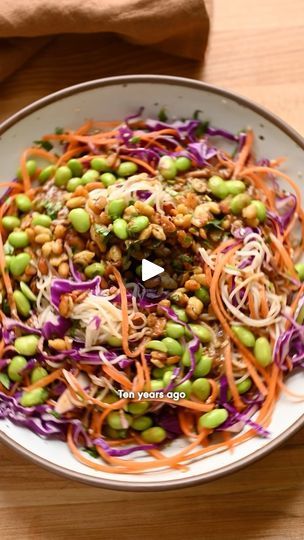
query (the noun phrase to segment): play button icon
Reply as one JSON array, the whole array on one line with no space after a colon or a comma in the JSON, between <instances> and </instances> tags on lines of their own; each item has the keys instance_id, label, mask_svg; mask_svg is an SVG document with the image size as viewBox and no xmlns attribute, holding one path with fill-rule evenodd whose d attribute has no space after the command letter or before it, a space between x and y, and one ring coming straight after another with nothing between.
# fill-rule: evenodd
<instances>
[{"instance_id":1,"label":"play button icon","mask_svg":"<svg viewBox=\"0 0 304 540\"><path fill-rule=\"evenodd\" d=\"M149 261L143 258L142 263L142 281L145 281L150 279L164 272L164 269L160 266Z\"/></svg>"}]
</instances>

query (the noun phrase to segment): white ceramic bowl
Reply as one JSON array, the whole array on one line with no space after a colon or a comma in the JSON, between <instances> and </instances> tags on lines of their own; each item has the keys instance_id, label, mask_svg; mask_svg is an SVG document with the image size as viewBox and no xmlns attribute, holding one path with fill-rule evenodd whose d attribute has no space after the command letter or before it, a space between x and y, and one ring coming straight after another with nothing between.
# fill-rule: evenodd
<instances>
[{"instance_id":1,"label":"white ceramic bowl","mask_svg":"<svg viewBox=\"0 0 304 540\"><path fill-rule=\"evenodd\" d=\"M283 122L269 112L247 100L230 92L195 81L180 78L160 76L140 76L136 75L98 80L81 84L65 89L40 100L20 111L0 126L0 182L6 181L14 176L19 157L23 149L41 136L59 126L75 128L86 119L92 118L102 120L120 119L133 112L143 105L147 116L155 116L163 106L171 116L190 117L196 109L202 110L202 115L214 125L236 132L245 127L251 126L257 136L255 146L257 156L274 158L283 155L289 157L284 169L303 187L303 176L304 140ZM31 432L4 420L0 422L0 440L30 459L54 472L99 486L127 490L152 490L176 488L210 480L238 469L264 455L279 445L304 424L304 404L292 402L281 396L276 406L270 428L271 435L269 439L254 438L235 448L233 454L227 451L207 456L190 464L187 471L171 470L144 473L140 475L118 475L96 472L75 460L63 442L43 440ZM288 383L292 390L303 393L304 377L303 373L292 377ZM184 443L178 440L168 452L175 452Z\"/></svg>"}]
</instances>

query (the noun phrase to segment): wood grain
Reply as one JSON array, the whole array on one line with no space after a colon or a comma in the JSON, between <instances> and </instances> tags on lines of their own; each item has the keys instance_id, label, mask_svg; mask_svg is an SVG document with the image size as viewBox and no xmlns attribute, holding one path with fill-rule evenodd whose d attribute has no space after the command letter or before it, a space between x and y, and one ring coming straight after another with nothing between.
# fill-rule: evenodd
<instances>
[{"instance_id":1,"label":"wood grain","mask_svg":"<svg viewBox=\"0 0 304 540\"><path fill-rule=\"evenodd\" d=\"M304 536L303 528L304 488L304 431L302 430L285 445L260 461L237 473L209 484L178 491L142 494L100 490L62 479L33 465L3 446L0 446L1 473L0 480L0 515L2 540L19 539L27 540L92 539L130 540L135 538L177 540L230 540L243 539L302 540ZM137 73L159 73L187 76L230 88L263 104L286 120L299 131L303 133L304 117L304 17L303 0L232 0L213 0L212 31L209 48L204 66L167 55L130 45L111 35L104 36L60 37L54 40L52 51L47 47L0 87L0 118L5 118L23 106L38 98L65 86L86 80L111 75Z\"/></svg>"}]
</instances>

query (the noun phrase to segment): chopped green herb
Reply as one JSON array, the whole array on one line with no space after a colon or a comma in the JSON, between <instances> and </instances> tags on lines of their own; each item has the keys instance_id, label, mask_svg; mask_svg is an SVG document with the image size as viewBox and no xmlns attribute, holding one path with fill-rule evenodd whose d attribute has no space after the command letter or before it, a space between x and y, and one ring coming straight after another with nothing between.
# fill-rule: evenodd
<instances>
[{"instance_id":1,"label":"chopped green herb","mask_svg":"<svg viewBox=\"0 0 304 540\"><path fill-rule=\"evenodd\" d=\"M35 143L34 144L42 148L47 151L50 151L53 147L52 143L49 142L51 141L43 140L37 140L33 142Z\"/></svg>"},{"instance_id":2,"label":"chopped green herb","mask_svg":"<svg viewBox=\"0 0 304 540\"><path fill-rule=\"evenodd\" d=\"M87 453L92 457L96 459L98 459L100 457L96 449L94 448L83 448L82 450Z\"/></svg>"},{"instance_id":3,"label":"chopped green herb","mask_svg":"<svg viewBox=\"0 0 304 540\"><path fill-rule=\"evenodd\" d=\"M0 373L0 382L8 391L10 387L10 380L7 374L3 373Z\"/></svg>"},{"instance_id":4,"label":"chopped green herb","mask_svg":"<svg viewBox=\"0 0 304 540\"><path fill-rule=\"evenodd\" d=\"M200 123L197 127L195 131L196 138L197 137L202 137L206 131L209 125L209 121L204 121L206 122L200 122Z\"/></svg>"},{"instance_id":5,"label":"chopped green herb","mask_svg":"<svg viewBox=\"0 0 304 540\"><path fill-rule=\"evenodd\" d=\"M107 227L103 225L99 225L95 224L95 230L98 235L105 241L107 241L110 234L110 232L107 228Z\"/></svg>"},{"instance_id":6,"label":"chopped green herb","mask_svg":"<svg viewBox=\"0 0 304 540\"><path fill-rule=\"evenodd\" d=\"M58 212L62 209L62 203L58 201L56 202L47 201L44 203L44 207L45 209L47 214L52 220L57 218L57 217Z\"/></svg>"},{"instance_id":7,"label":"chopped green herb","mask_svg":"<svg viewBox=\"0 0 304 540\"><path fill-rule=\"evenodd\" d=\"M60 127L56 127L55 129L55 133L56 135L60 135L64 133L64 129Z\"/></svg>"},{"instance_id":8,"label":"chopped green herb","mask_svg":"<svg viewBox=\"0 0 304 540\"><path fill-rule=\"evenodd\" d=\"M222 231L224 230L222 226L221 227L222 222L223 221L219 219L215 219L213 220L208 222L205 226L207 228L214 228L218 229Z\"/></svg>"},{"instance_id":9,"label":"chopped green herb","mask_svg":"<svg viewBox=\"0 0 304 540\"><path fill-rule=\"evenodd\" d=\"M199 119L199 115L202 111L198 109L196 110L195 110L193 114L193 118L194 120L198 120Z\"/></svg>"},{"instance_id":10,"label":"chopped green herb","mask_svg":"<svg viewBox=\"0 0 304 540\"><path fill-rule=\"evenodd\" d=\"M4 254L7 255L12 255L14 252L14 247L8 242L6 242L3 247L4 247Z\"/></svg>"},{"instance_id":11,"label":"chopped green herb","mask_svg":"<svg viewBox=\"0 0 304 540\"><path fill-rule=\"evenodd\" d=\"M60 419L61 417L61 415L57 412L53 410L54 411L50 411L49 414L50 414L56 418L56 419Z\"/></svg>"},{"instance_id":12,"label":"chopped green herb","mask_svg":"<svg viewBox=\"0 0 304 540\"><path fill-rule=\"evenodd\" d=\"M162 108L159 112L158 117L161 122L166 122L168 119L165 109L166 108Z\"/></svg>"},{"instance_id":13,"label":"chopped green herb","mask_svg":"<svg viewBox=\"0 0 304 540\"><path fill-rule=\"evenodd\" d=\"M131 143L134 144L139 143L140 141L140 137L138 136L133 136L130 140Z\"/></svg>"}]
</instances>

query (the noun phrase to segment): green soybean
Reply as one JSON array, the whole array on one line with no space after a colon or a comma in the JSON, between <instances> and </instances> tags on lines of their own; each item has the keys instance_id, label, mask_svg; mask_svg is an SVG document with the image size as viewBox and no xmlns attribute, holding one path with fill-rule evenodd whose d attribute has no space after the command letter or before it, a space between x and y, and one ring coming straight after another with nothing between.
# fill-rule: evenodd
<instances>
[{"instance_id":1,"label":"green soybean","mask_svg":"<svg viewBox=\"0 0 304 540\"><path fill-rule=\"evenodd\" d=\"M124 420L122 423L122 418L119 412L115 411L111 411L108 415L106 419L106 423L111 427L114 429L125 429L127 424L129 428L132 421L132 416L124 413Z\"/></svg>"},{"instance_id":2,"label":"green soybean","mask_svg":"<svg viewBox=\"0 0 304 540\"><path fill-rule=\"evenodd\" d=\"M145 413L149 408L149 403L144 401L140 401L142 402L134 403L129 403L127 406L127 411L133 415L141 415Z\"/></svg>"},{"instance_id":3,"label":"green soybean","mask_svg":"<svg viewBox=\"0 0 304 540\"><path fill-rule=\"evenodd\" d=\"M105 267L104 263L101 262L99 263L96 262L91 264L85 268L84 272L87 278L88 277L90 279L94 278L96 276L103 276L105 272Z\"/></svg>"},{"instance_id":4,"label":"green soybean","mask_svg":"<svg viewBox=\"0 0 304 540\"><path fill-rule=\"evenodd\" d=\"M28 160L26 163L26 170L30 177L34 175L37 169L37 165L35 161L33 160ZM20 181L23 177L21 168L19 168L17 172L17 176Z\"/></svg>"},{"instance_id":5,"label":"green soybean","mask_svg":"<svg viewBox=\"0 0 304 540\"><path fill-rule=\"evenodd\" d=\"M34 302L38 299L37 298L28 285L22 281L20 283L20 288L25 297L32 302Z\"/></svg>"},{"instance_id":6,"label":"green soybean","mask_svg":"<svg viewBox=\"0 0 304 540\"><path fill-rule=\"evenodd\" d=\"M48 215L44 214L36 214L32 219L32 225L39 225L44 227L49 228L52 222L52 220Z\"/></svg>"},{"instance_id":7,"label":"green soybean","mask_svg":"<svg viewBox=\"0 0 304 540\"><path fill-rule=\"evenodd\" d=\"M220 199L224 199L228 196L229 192L228 188L225 181L219 176L212 176L208 181L208 187L212 194L216 197Z\"/></svg>"},{"instance_id":8,"label":"green soybean","mask_svg":"<svg viewBox=\"0 0 304 540\"><path fill-rule=\"evenodd\" d=\"M169 156L162 156L159 161L158 168L158 169L163 178L169 180L176 178L177 170L176 164L173 159Z\"/></svg>"},{"instance_id":9,"label":"green soybean","mask_svg":"<svg viewBox=\"0 0 304 540\"><path fill-rule=\"evenodd\" d=\"M248 377L247 378L243 380L243 381L236 384L239 394L243 394L245 393L251 388L252 384L252 380Z\"/></svg>"},{"instance_id":10,"label":"green soybean","mask_svg":"<svg viewBox=\"0 0 304 540\"><path fill-rule=\"evenodd\" d=\"M170 338L178 339L185 336L185 330L183 326L179 324L172 321L168 321L166 325L166 327L165 332L167 337L172 337Z\"/></svg>"},{"instance_id":11,"label":"green soybean","mask_svg":"<svg viewBox=\"0 0 304 540\"><path fill-rule=\"evenodd\" d=\"M116 395L112 393L108 393L105 397L102 398L102 401L109 404L115 403L118 399Z\"/></svg>"},{"instance_id":12,"label":"green soybean","mask_svg":"<svg viewBox=\"0 0 304 540\"><path fill-rule=\"evenodd\" d=\"M149 224L149 220L147 216L138 216L131 219L128 225L128 231L132 236L132 234L136 234L142 232Z\"/></svg>"},{"instance_id":13,"label":"green soybean","mask_svg":"<svg viewBox=\"0 0 304 540\"><path fill-rule=\"evenodd\" d=\"M231 212L235 215L237 215L241 213L244 208L250 204L251 200L248 194L244 193L242 193L233 197L230 204Z\"/></svg>"},{"instance_id":14,"label":"green soybean","mask_svg":"<svg viewBox=\"0 0 304 540\"><path fill-rule=\"evenodd\" d=\"M120 239L125 241L128 237L128 223L122 218L117 218L113 223L113 231L116 236Z\"/></svg>"},{"instance_id":15,"label":"green soybean","mask_svg":"<svg viewBox=\"0 0 304 540\"><path fill-rule=\"evenodd\" d=\"M86 185L90 183L96 182L100 180L100 177L99 172L93 169L89 169L83 174L82 179L82 183Z\"/></svg>"},{"instance_id":16,"label":"green soybean","mask_svg":"<svg viewBox=\"0 0 304 540\"><path fill-rule=\"evenodd\" d=\"M20 372L24 369L27 364L27 359L22 356L17 355L12 358L8 367L8 375L11 380L15 382L20 382L22 379L22 375L21 377Z\"/></svg>"},{"instance_id":17,"label":"green soybean","mask_svg":"<svg viewBox=\"0 0 304 540\"><path fill-rule=\"evenodd\" d=\"M27 335L19 337L15 340L14 345L14 346L16 350L20 355L29 356L34 356L37 351L38 347L39 339L36 335L32 334Z\"/></svg>"},{"instance_id":18,"label":"green soybean","mask_svg":"<svg viewBox=\"0 0 304 540\"><path fill-rule=\"evenodd\" d=\"M17 255L12 257L11 258L9 264L9 269L10 273L14 276L18 276L23 274L26 268L30 262L30 255L27 253L21 253Z\"/></svg>"},{"instance_id":19,"label":"green soybean","mask_svg":"<svg viewBox=\"0 0 304 540\"><path fill-rule=\"evenodd\" d=\"M190 380L188 380L178 385L174 388L174 391L180 393L185 393L186 396L184 397L188 398L190 395L192 391L192 384Z\"/></svg>"},{"instance_id":20,"label":"green soybean","mask_svg":"<svg viewBox=\"0 0 304 540\"><path fill-rule=\"evenodd\" d=\"M171 381L173 373L173 370L169 371L168 369L168 371L164 371L162 379L163 381L163 385L166 387Z\"/></svg>"},{"instance_id":21,"label":"green soybean","mask_svg":"<svg viewBox=\"0 0 304 540\"><path fill-rule=\"evenodd\" d=\"M141 416L137 418L135 418L133 419L131 424L132 428L138 431L143 431L149 428L153 425L153 421L151 417L147 416Z\"/></svg>"},{"instance_id":22,"label":"green soybean","mask_svg":"<svg viewBox=\"0 0 304 540\"><path fill-rule=\"evenodd\" d=\"M239 180L229 180L225 182L228 189L228 193L231 195L237 195L246 191L246 187L245 183Z\"/></svg>"},{"instance_id":23,"label":"green soybean","mask_svg":"<svg viewBox=\"0 0 304 540\"><path fill-rule=\"evenodd\" d=\"M31 374L31 383L33 384L40 380L48 375L48 373L46 369L40 366L36 366L38 367L34 368Z\"/></svg>"},{"instance_id":24,"label":"green soybean","mask_svg":"<svg viewBox=\"0 0 304 540\"><path fill-rule=\"evenodd\" d=\"M264 367L268 366L272 361L272 350L270 342L264 337L259 337L256 341L254 347L254 355L258 363Z\"/></svg>"},{"instance_id":25,"label":"green soybean","mask_svg":"<svg viewBox=\"0 0 304 540\"><path fill-rule=\"evenodd\" d=\"M144 430L141 435L142 439L147 443L160 443L164 441L166 439L167 435L166 431L162 428L160 427L151 427L151 428Z\"/></svg>"},{"instance_id":26,"label":"green soybean","mask_svg":"<svg viewBox=\"0 0 304 540\"><path fill-rule=\"evenodd\" d=\"M177 340L170 337L165 337L167 338L162 339L162 342L165 346L169 355L172 356L181 356L183 353L183 348L179 342Z\"/></svg>"},{"instance_id":27,"label":"green soybean","mask_svg":"<svg viewBox=\"0 0 304 540\"><path fill-rule=\"evenodd\" d=\"M55 178L54 182L57 187L62 187L66 186L67 182L72 178L72 173L69 167L65 166L61 166L56 170L55 174Z\"/></svg>"},{"instance_id":28,"label":"green soybean","mask_svg":"<svg viewBox=\"0 0 304 540\"><path fill-rule=\"evenodd\" d=\"M231 327L234 333L238 338L241 342L243 344L247 347L251 348L254 347L256 339L253 333L246 327L236 325Z\"/></svg>"},{"instance_id":29,"label":"green soybean","mask_svg":"<svg viewBox=\"0 0 304 540\"><path fill-rule=\"evenodd\" d=\"M24 231L14 231L16 232L11 232L8 237L8 240L11 245L16 248L20 248L27 247L29 243L29 239L28 234Z\"/></svg>"},{"instance_id":30,"label":"green soybean","mask_svg":"<svg viewBox=\"0 0 304 540\"><path fill-rule=\"evenodd\" d=\"M209 290L205 287L200 287L199 289L194 292L196 293L194 293L197 298L202 301L204 305L208 305L210 303L210 299Z\"/></svg>"},{"instance_id":31,"label":"green soybean","mask_svg":"<svg viewBox=\"0 0 304 540\"><path fill-rule=\"evenodd\" d=\"M52 165L50 165L41 170L41 171L39 174L38 178L40 182L40 183L44 183L54 176L56 168Z\"/></svg>"},{"instance_id":32,"label":"green soybean","mask_svg":"<svg viewBox=\"0 0 304 540\"><path fill-rule=\"evenodd\" d=\"M5 255L5 265L6 269L9 269L10 263L11 262L12 256L8 255Z\"/></svg>"},{"instance_id":33,"label":"green soybean","mask_svg":"<svg viewBox=\"0 0 304 540\"><path fill-rule=\"evenodd\" d=\"M199 339L202 343L208 343L211 341L212 337L210 330L204 326L197 324L191 324L189 325L192 331Z\"/></svg>"},{"instance_id":34,"label":"green soybean","mask_svg":"<svg viewBox=\"0 0 304 540\"><path fill-rule=\"evenodd\" d=\"M154 367L152 370L152 376L157 379L162 379L164 375L165 371L165 369L164 368Z\"/></svg>"},{"instance_id":35,"label":"green soybean","mask_svg":"<svg viewBox=\"0 0 304 540\"><path fill-rule=\"evenodd\" d=\"M219 408L208 412L200 416L199 420L198 425L201 430L203 428L208 429L214 429L218 427L226 421L228 417L228 412L225 410L227 409Z\"/></svg>"},{"instance_id":36,"label":"green soybean","mask_svg":"<svg viewBox=\"0 0 304 540\"><path fill-rule=\"evenodd\" d=\"M72 159L68 161L67 165L71 172L73 177L81 177L83 173L83 166L81 162L79 160L75 159Z\"/></svg>"},{"instance_id":37,"label":"green soybean","mask_svg":"<svg viewBox=\"0 0 304 540\"><path fill-rule=\"evenodd\" d=\"M149 349L165 353L167 353L167 348L165 344L161 341L156 340L152 340L146 343L146 348Z\"/></svg>"},{"instance_id":38,"label":"green soybean","mask_svg":"<svg viewBox=\"0 0 304 540\"><path fill-rule=\"evenodd\" d=\"M26 391L24 392L19 400L20 404L25 407L30 407L42 404L45 402L48 396L48 391L43 388L37 388L27 392Z\"/></svg>"},{"instance_id":39,"label":"green soybean","mask_svg":"<svg viewBox=\"0 0 304 540\"><path fill-rule=\"evenodd\" d=\"M102 174L100 178L105 187L108 187L114 184L117 180L117 178L113 174L109 172L106 172Z\"/></svg>"},{"instance_id":40,"label":"green soybean","mask_svg":"<svg viewBox=\"0 0 304 540\"><path fill-rule=\"evenodd\" d=\"M202 401L204 401L209 397L211 390L211 386L208 380L204 378L197 378L192 384L192 392L195 396L196 397Z\"/></svg>"},{"instance_id":41,"label":"green soybean","mask_svg":"<svg viewBox=\"0 0 304 540\"><path fill-rule=\"evenodd\" d=\"M260 222L264 222L266 218L266 208L263 202L262 202L258 200L253 200L252 202L251 200L251 205L254 205L256 209L257 215L257 217Z\"/></svg>"},{"instance_id":42,"label":"green soybean","mask_svg":"<svg viewBox=\"0 0 304 540\"><path fill-rule=\"evenodd\" d=\"M150 389L146 384L144 388L146 392L147 391L151 391L154 392L161 391L164 387L163 381L161 380L151 379L150 384Z\"/></svg>"},{"instance_id":43,"label":"green soybean","mask_svg":"<svg viewBox=\"0 0 304 540\"><path fill-rule=\"evenodd\" d=\"M21 292L21 291L17 290L13 292L13 297L14 299L16 304L17 312L24 317L28 317L30 313L31 307L29 301L25 295Z\"/></svg>"},{"instance_id":44,"label":"green soybean","mask_svg":"<svg viewBox=\"0 0 304 540\"><path fill-rule=\"evenodd\" d=\"M195 369L193 374L194 378L199 378L208 375L212 368L212 359L207 355L203 355L196 365Z\"/></svg>"},{"instance_id":45,"label":"green soybean","mask_svg":"<svg viewBox=\"0 0 304 540\"><path fill-rule=\"evenodd\" d=\"M118 168L117 171L118 176L125 177L127 177L133 175L137 172L138 168L138 166L134 163L130 161L126 161L121 163Z\"/></svg>"},{"instance_id":46,"label":"green soybean","mask_svg":"<svg viewBox=\"0 0 304 540\"><path fill-rule=\"evenodd\" d=\"M175 161L175 165L178 172L179 171L184 172L189 170L190 169L192 164L190 159L186 157L180 156L181 157L177 157Z\"/></svg>"},{"instance_id":47,"label":"green soybean","mask_svg":"<svg viewBox=\"0 0 304 540\"><path fill-rule=\"evenodd\" d=\"M127 430L116 430L107 425L106 425L104 429L105 435L110 438L113 439L117 440L118 439L122 439L126 438L127 434Z\"/></svg>"},{"instance_id":48,"label":"green soybean","mask_svg":"<svg viewBox=\"0 0 304 540\"><path fill-rule=\"evenodd\" d=\"M77 188L79 186L83 185L83 183L82 178L76 177L72 177L68 182L66 188L68 192L74 192Z\"/></svg>"},{"instance_id":49,"label":"green soybean","mask_svg":"<svg viewBox=\"0 0 304 540\"><path fill-rule=\"evenodd\" d=\"M110 168L106 159L107 158L101 157L96 157L91 160L91 168L99 172L107 172L111 169Z\"/></svg>"},{"instance_id":50,"label":"green soybean","mask_svg":"<svg viewBox=\"0 0 304 540\"><path fill-rule=\"evenodd\" d=\"M73 227L77 232L81 233L85 233L89 231L91 223L90 222L90 217L87 211L81 208L74 208L76 209L72 209L69 213L69 219Z\"/></svg>"},{"instance_id":51,"label":"green soybean","mask_svg":"<svg viewBox=\"0 0 304 540\"><path fill-rule=\"evenodd\" d=\"M16 196L15 201L17 207L20 211L24 212L28 212L31 210L32 206L31 200L30 199L27 195L21 194L20 194Z\"/></svg>"},{"instance_id":52,"label":"green soybean","mask_svg":"<svg viewBox=\"0 0 304 540\"><path fill-rule=\"evenodd\" d=\"M297 273L300 281L303 282L304 280L304 263L297 263L295 266L295 270Z\"/></svg>"},{"instance_id":53,"label":"green soybean","mask_svg":"<svg viewBox=\"0 0 304 540\"><path fill-rule=\"evenodd\" d=\"M184 309L174 305L173 304L172 309L175 313L179 319L180 321L184 322L188 322L188 317L185 310Z\"/></svg>"},{"instance_id":54,"label":"green soybean","mask_svg":"<svg viewBox=\"0 0 304 540\"><path fill-rule=\"evenodd\" d=\"M183 353L181 360L182 360L182 364L187 367L190 367L191 365L191 360L190 353L188 349L186 349ZM201 346L195 354L194 353L195 361L197 362L201 359L202 351Z\"/></svg>"},{"instance_id":55,"label":"green soybean","mask_svg":"<svg viewBox=\"0 0 304 540\"><path fill-rule=\"evenodd\" d=\"M120 347L122 344L122 339L115 336L109 336L107 339L107 343L112 347Z\"/></svg>"},{"instance_id":56,"label":"green soybean","mask_svg":"<svg viewBox=\"0 0 304 540\"><path fill-rule=\"evenodd\" d=\"M110 216L113 221L118 218L122 215L127 205L123 199L117 199L112 201L108 204L107 211L108 215Z\"/></svg>"},{"instance_id":57,"label":"green soybean","mask_svg":"<svg viewBox=\"0 0 304 540\"><path fill-rule=\"evenodd\" d=\"M20 219L16 216L6 216L2 218L2 224L5 229L11 231L20 226Z\"/></svg>"}]
</instances>

